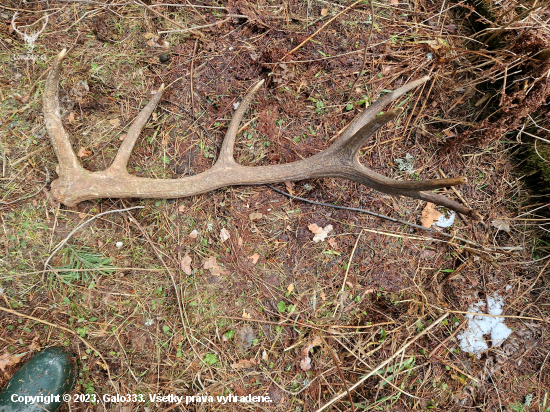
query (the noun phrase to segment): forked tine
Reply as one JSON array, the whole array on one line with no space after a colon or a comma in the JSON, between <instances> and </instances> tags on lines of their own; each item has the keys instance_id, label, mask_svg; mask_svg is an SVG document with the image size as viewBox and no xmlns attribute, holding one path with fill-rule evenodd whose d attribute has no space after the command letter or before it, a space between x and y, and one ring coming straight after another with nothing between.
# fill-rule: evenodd
<instances>
[{"instance_id":1,"label":"forked tine","mask_svg":"<svg viewBox=\"0 0 550 412\"><path fill-rule=\"evenodd\" d=\"M157 93L139 114L129 130L111 166L105 171L92 173L84 170L80 165L61 123L59 112L58 88L61 63L67 51L63 50L56 60L47 81L44 96L44 114L49 135L60 164L59 178L52 183L52 195L62 203L71 206L88 199L109 197L122 198L134 197L145 198L172 198L190 196L233 185L252 185L326 177L338 177L352 180L388 194L405 196L433 202L464 214L471 214L471 210L455 201L427 191L465 183L466 178L456 178L418 181L397 181L378 174L360 163L358 153L370 137L385 124L402 113L402 109L395 109L383 114L379 113L386 105L429 79L425 77L401 87L381 98L353 120L340 138L329 148L307 159L285 164L254 167L242 166L235 162L233 154L236 137L241 120L256 91L263 85L263 80L257 83L241 102L230 123L222 145L219 158L212 168L200 174L179 179L155 179L136 177L126 171L128 160L137 139L146 122L160 100L164 86L160 87Z\"/></svg>"}]
</instances>

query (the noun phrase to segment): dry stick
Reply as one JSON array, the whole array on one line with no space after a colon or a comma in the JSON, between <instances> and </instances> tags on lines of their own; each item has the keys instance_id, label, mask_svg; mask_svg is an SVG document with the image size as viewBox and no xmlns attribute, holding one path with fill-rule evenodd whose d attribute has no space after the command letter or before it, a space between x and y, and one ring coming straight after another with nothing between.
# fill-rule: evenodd
<instances>
[{"instance_id":1,"label":"dry stick","mask_svg":"<svg viewBox=\"0 0 550 412\"><path fill-rule=\"evenodd\" d=\"M450 335L443 341L433 350L430 353L427 358L429 359L430 358L437 353L438 350L443 346L451 339L465 326L467 322L465 321L464 321L455 329L451 335Z\"/></svg>"},{"instance_id":2,"label":"dry stick","mask_svg":"<svg viewBox=\"0 0 550 412\"><path fill-rule=\"evenodd\" d=\"M544 272L549 264L550 264L550 260L546 262L546 263L542 269L539 273L537 277L528 289L527 289L519 296L507 306L503 312L504 314L509 309L519 300L529 292L530 292Z\"/></svg>"},{"instance_id":3,"label":"dry stick","mask_svg":"<svg viewBox=\"0 0 550 412\"><path fill-rule=\"evenodd\" d=\"M112 213L130 211L128 210L139 209L144 208L144 206L137 206L133 207L122 209L111 210L104 212L98 214L94 216L78 226L70 232L67 236L54 250L50 255L44 264L44 272L48 272L48 266L50 261L53 257L68 241L75 233L87 224L91 222L101 216Z\"/></svg>"},{"instance_id":4,"label":"dry stick","mask_svg":"<svg viewBox=\"0 0 550 412\"><path fill-rule=\"evenodd\" d=\"M0 201L0 204L4 205L8 205L16 203L22 200L27 199L33 197L39 193L46 187L50 180L49 170L46 167L46 179L42 187L36 191L28 195L25 195L17 199L8 202L2 201Z\"/></svg>"},{"instance_id":5,"label":"dry stick","mask_svg":"<svg viewBox=\"0 0 550 412\"><path fill-rule=\"evenodd\" d=\"M101 353L76 332L63 326L54 324L44 320L28 315L22 313L14 310L5 308L0 305L0 311L6 312L14 315L20 317L32 320L67 332L75 336L85 344L88 348L97 353L100 358L103 362L105 368L107 372L109 380L115 389L118 390L111 378L110 370L109 366L106 361L103 357Z\"/></svg>"},{"instance_id":6,"label":"dry stick","mask_svg":"<svg viewBox=\"0 0 550 412\"><path fill-rule=\"evenodd\" d=\"M316 325L318 324L307 324L296 321L293 321L288 323L284 323L281 321L278 322L259 319L253 319L241 317L223 315L219 315L216 317L223 319L229 319L270 324L278 325L283 326L293 326L298 325L306 327L310 327L314 329L327 332L320 327L336 328L349 329L358 329L375 328L375 327L393 324L395 323L394 321L388 322L384 322L368 325L353 326L351 325L324 324Z\"/></svg>"},{"instance_id":7,"label":"dry stick","mask_svg":"<svg viewBox=\"0 0 550 412\"><path fill-rule=\"evenodd\" d=\"M337 359L332 349L327 343L323 337L322 335L319 335L321 339L325 345L330 354L337 369L345 389L347 393L350 404L350 405L352 412L355 412L355 408L351 394L349 390L344 376L342 372Z\"/></svg>"},{"instance_id":8,"label":"dry stick","mask_svg":"<svg viewBox=\"0 0 550 412\"><path fill-rule=\"evenodd\" d=\"M361 229L351 253L350 258L348 263L340 292L340 299L337 305L333 314L333 318L335 316L337 311L340 306L341 306L343 310L343 304L344 290L346 282L351 265L356 249L360 239L363 232L363 229ZM338 320L341 316L341 312L338 318Z\"/></svg>"},{"instance_id":9,"label":"dry stick","mask_svg":"<svg viewBox=\"0 0 550 412\"><path fill-rule=\"evenodd\" d=\"M383 376L382 375L378 375L381 379L398 391L404 394L405 395L415 399L423 400L424 398L418 397L407 392L397 386ZM353 356L360 362L367 366L368 368L372 368L372 366L368 364L344 344L337 338L333 336L331 337L337 342L344 348ZM398 374L394 374L395 377Z\"/></svg>"},{"instance_id":10,"label":"dry stick","mask_svg":"<svg viewBox=\"0 0 550 412\"><path fill-rule=\"evenodd\" d=\"M373 28L375 23L374 2L373 0L370 0L371 12L371 23L369 31L368 38L365 45L362 65L360 70L350 89L350 92L347 100L349 101L354 90L355 86L362 75L366 65L367 55L368 48L372 38Z\"/></svg>"},{"instance_id":11,"label":"dry stick","mask_svg":"<svg viewBox=\"0 0 550 412\"><path fill-rule=\"evenodd\" d=\"M550 4L550 0L546 2L541 4L537 6L535 6L529 9L522 13L505 25L503 26L489 37L487 40L485 40L482 46L485 46L492 40L511 25L517 21L522 19L526 16L530 14L532 12L542 7L544 7Z\"/></svg>"},{"instance_id":12,"label":"dry stick","mask_svg":"<svg viewBox=\"0 0 550 412\"><path fill-rule=\"evenodd\" d=\"M285 58L301 48L304 45L312 39L318 34L333 21L337 18L342 14L348 11L364 0L358 0L351 5L349 6L345 9L338 13L330 19L321 27L314 33L285 55L281 60L285 59Z\"/></svg>"},{"instance_id":13,"label":"dry stick","mask_svg":"<svg viewBox=\"0 0 550 412\"><path fill-rule=\"evenodd\" d=\"M191 28L181 29L175 30L159 31L158 34L180 33L183 33L193 31L198 29L202 29L219 25L229 21L236 15L230 15L233 17L229 17L223 20L218 21L214 23L204 25L200 26L196 26ZM238 15L241 17L247 17L249 16L244 16Z\"/></svg>"},{"instance_id":14,"label":"dry stick","mask_svg":"<svg viewBox=\"0 0 550 412\"><path fill-rule=\"evenodd\" d=\"M30 158L31 157L36 155L47 149L49 149L49 146L48 145L41 148L35 150L29 153L23 157L17 160L10 164L10 165L12 168L16 166L18 164Z\"/></svg>"},{"instance_id":15,"label":"dry stick","mask_svg":"<svg viewBox=\"0 0 550 412\"><path fill-rule=\"evenodd\" d=\"M409 342L405 344L386 360L380 364L374 369L352 386L348 389L351 391L358 387L370 377L375 374L382 368L391 362L403 352L420 338L446 318L449 314L449 311L435 321L429 326L420 333ZM340 399L345 396L346 392L342 392L320 408L314 412L320 412Z\"/></svg>"},{"instance_id":16,"label":"dry stick","mask_svg":"<svg viewBox=\"0 0 550 412\"><path fill-rule=\"evenodd\" d=\"M151 272L162 272L164 269L157 269L153 268L151 269L147 268L131 267L108 267L108 270L113 271L118 271L131 270ZM0 280L8 279L27 276L38 274L41 274L54 271L58 269L46 269L48 270L43 270L31 272L19 273L6 276L0 278ZM86 272L93 271L93 269L63 269L63 272Z\"/></svg>"},{"instance_id":17,"label":"dry stick","mask_svg":"<svg viewBox=\"0 0 550 412\"><path fill-rule=\"evenodd\" d=\"M400 219L394 218L364 209L340 206L318 202L293 195L280 190L271 185L266 184L266 186L279 193L294 199L306 202L312 204L345 210L355 211L368 214L379 218L391 221L396 223L403 224L422 230L427 231L433 234L439 234L445 237L458 240L470 245L481 248L485 248L485 247L474 242L460 237L441 232L405 221Z\"/></svg>"},{"instance_id":18,"label":"dry stick","mask_svg":"<svg viewBox=\"0 0 550 412\"><path fill-rule=\"evenodd\" d=\"M144 7L151 12L156 15L164 19L182 29L187 30L200 37L206 37L203 33L195 31L196 30L186 28L186 27L181 24L158 12L151 7L147 5L140 0L134 0L136 4L137 4Z\"/></svg>"}]
</instances>

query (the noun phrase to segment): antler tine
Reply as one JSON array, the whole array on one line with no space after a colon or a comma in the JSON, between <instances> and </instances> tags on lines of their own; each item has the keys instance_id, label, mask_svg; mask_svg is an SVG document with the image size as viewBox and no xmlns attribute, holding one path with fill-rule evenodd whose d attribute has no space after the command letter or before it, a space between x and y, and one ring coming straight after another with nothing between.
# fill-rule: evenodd
<instances>
[{"instance_id":1,"label":"antler tine","mask_svg":"<svg viewBox=\"0 0 550 412\"><path fill-rule=\"evenodd\" d=\"M61 119L58 94L61 63L66 55L67 50L63 49L56 58L54 65L47 79L43 99L43 109L46 127L48 133L59 162L59 176L68 175L77 171L83 170L73 150L67 134L62 124Z\"/></svg>"},{"instance_id":2,"label":"antler tine","mask_svg":"<svg viewBox=\"0 0 550 412\"><path fill-rule=\"evenodd\" d=\"M228 129L224 138L218 159L214 167L219 166L226 166L235 163L234 158L234 147L237 133L242 119L246 110L250 104L255 94L264 83L263 78L252 88L241 102L236 110L228 127Z\"/></svg>"},{"instance_id":3,"label":"antler tine","mask_svg":"<svg viewBox=\"0 0 550 412\"><path fill-rule=\"evenodd\" d=\"M367 108L353 120L343 133L336 143L337 144L345 142L355 134L361 127L369 122L376 117L381 110L390 103L397 99L404 94L429 80L430 76L425 76L422 78L407 84L380 98L373 104Z\"/></svg>"},{"instance_id":4,"label":"antler tine","mask_svg":"<svg viewBox=\"0 0 550 412\"><path fill-rule=\"evenodd\" d=\"M149 117L155 109L161 99L164 89L164 84L161 84L157 92L148 104L143 108L134 121L128 131L126 136L121 145L113 162L108 170L114 173L128 173L126 168L133 149L138 138Z\"/></svg>"},{"instance_id":5,"label":"antler tine","mask_svg":"<svg viewBox=\"0 0 550 412\"><path fill-rule=\"evenodd\" d=\"M466 178L453 178L417 181L399 181L385 177L361 165L359 161L359 151L369 137L385 124L398 116L403 112L403 108L398 108L385 113L376 117L364 125L356 132L340 145L335 148L344 161L352 160L354 167L357 167L359 172L369 178L369 185L375 184L384 185L383 191L394 190L395 195L397 190L407 191L407 194L402 194L408 196L410 191L415 191L432 190L462 184L466 182Z\"/></svg>"}]
</instances>

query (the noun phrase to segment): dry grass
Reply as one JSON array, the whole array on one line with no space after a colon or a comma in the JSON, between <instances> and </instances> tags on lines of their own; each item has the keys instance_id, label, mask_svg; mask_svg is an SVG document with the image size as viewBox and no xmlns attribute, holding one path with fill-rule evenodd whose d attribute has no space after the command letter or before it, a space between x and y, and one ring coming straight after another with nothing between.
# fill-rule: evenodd
<instances>
[{"instance_id":1,"label":"dry grass","mask_svg":"<svg viewBox=\"0 0 550 412\"><path fill-rule=\"evenodd\" d=\"M195 410L317 410L339 394L345 395L327 409L350 410L348 390L365 375L376 372L350 393L355 410L549 410L550 381L549 288L541 226L547 199L530 205L521 172L512 174L511 154L521 142L507 135L481 141L474 132L499 100L494 97L481 107L474 104L502 83L491 83L518 68L519 51L471 47L473 36L461 7L444 3L375 3L375 25L366 58L366 70L347 99L363 60L363 50L371 16L368 3L343 13L284 61L283 57L348 5L322 1L247 4L229 1L224 9L154 6L161 18L140 3L109 6L89 1L21 4L15 1L0 7L0 26L2 154L2 232L0 334L2 353L31 355L30 348L64 344L79 357L79 379L74 393L207 395L270 395L272 404L194 404ZM70 48L61 85L65 125L75 148L91 152L81 160L88 170L104 169L113 158L125 129L161 82L170 86L137 145L129 168L132 173L157 178L177 178L202 172L213 164L234 104L255 81L273 71L244 122L236 154L239 163L253 165L289 162L321 151L361 109L379 95L429 73L434 80L400 101L405 114L378 134L363 151L362 162L383 175L404 179L468 176L470 182L447 195L460 197L479 212L483 221L458 220L447 232L474 242L473 246L363 214L296 201L265 187L236 187L178 200L101 200L84 202L73 209L58 205L43 186L48 172L54 178L56 160L48 142L41 113L41 93L51 60L64 47ZM323 178L280 188L315 201L362 208L418 224L424 203L391 197L351 182ZM497 292L505 299L507 323L514 331L503 348L494 348L477 358L460 351L455 337L464 326L469 305ZM532 46L548 39L546 8L513 22L529 5L504 14L513 2L501 2L490 33L507 25L506 39L528 35ZM48 12L49 24L37 40L34 52L47 58L30 61L13 59L28 52L20 36L9 31L11 16L19 9L18 24L30 24ZM70 405L70 410L187 410L191 407L149 402L129 404ZM169 49L150 46L145 34L178 29L168 18L187 28L211 25L191 32L165 34ZM513 86L542 84L527 64L519 63L523 71L506 80ZM329 242L312 243L311 223L334 226ZM78 230L57 253L51 253L76 227L100 213L134 206L144 208L104 215ZM409 154L415 158L413 174L399 171L395 161ZM511 133L526 120L514 111L502 121ZM304 349L312 342L310 371L300 369ZM204 262L215 256L222 273L204 268ZM509 221L510 232L496 229L494 219ZM1 386L11 377L14 367L0 372ZM191 257L192 275L184 273L182 260ZM220 230L227 229L231 239L221 242ZM161 64L158 55L168 52L170 61ZM226 13L249 16L226 20ZM54 269L42 270L48 257Z\"/></svg>"}]
</instances>

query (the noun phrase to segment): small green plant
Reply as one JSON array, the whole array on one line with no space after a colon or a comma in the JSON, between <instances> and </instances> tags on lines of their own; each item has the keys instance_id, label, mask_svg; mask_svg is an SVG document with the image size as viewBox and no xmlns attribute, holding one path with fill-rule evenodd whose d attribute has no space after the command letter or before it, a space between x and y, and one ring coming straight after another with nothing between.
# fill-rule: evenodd
<instances>
[{"instance_id":1,"label":"small green plant","mask_svg":"<svg viewBox=\"0 0 550 412\"><path fill-rule=\"evenodd\" d=\"M216 355L214 354L207 353L205 356L204 360L208 365L212 366L218 362L218 359Z\"/></svg>"}]
</instances>

